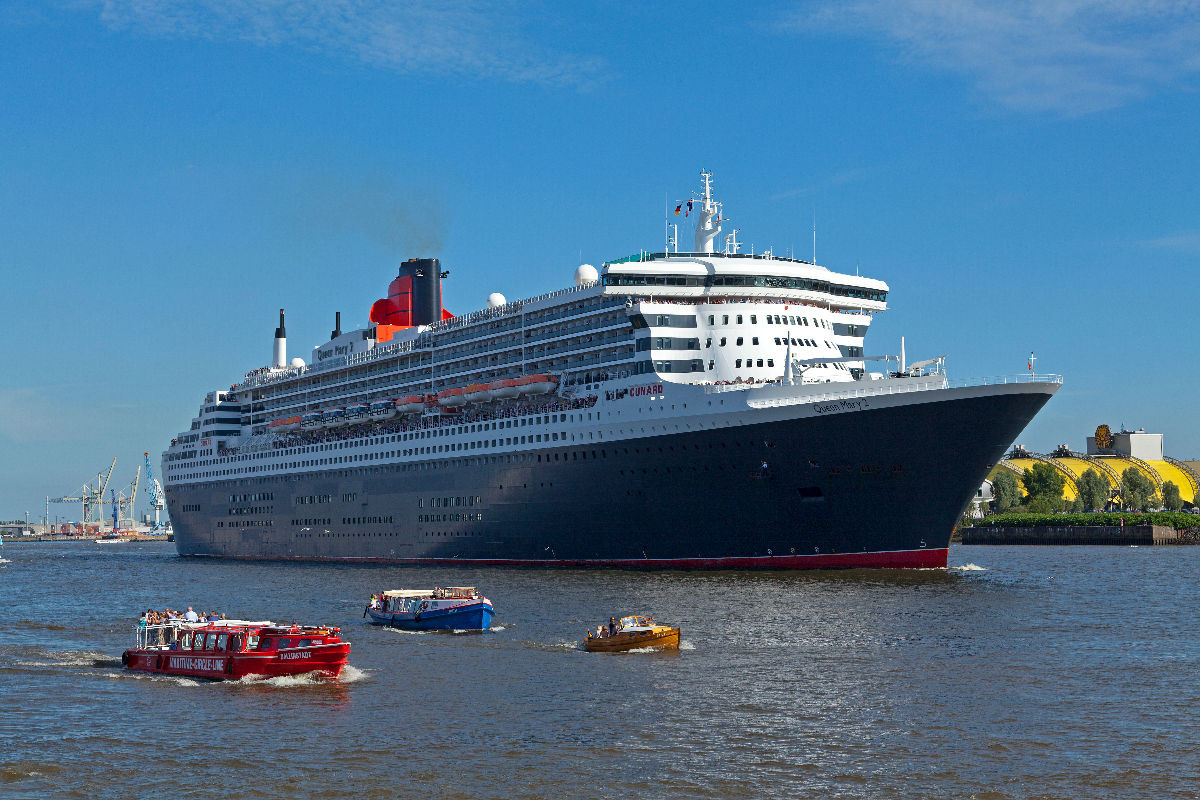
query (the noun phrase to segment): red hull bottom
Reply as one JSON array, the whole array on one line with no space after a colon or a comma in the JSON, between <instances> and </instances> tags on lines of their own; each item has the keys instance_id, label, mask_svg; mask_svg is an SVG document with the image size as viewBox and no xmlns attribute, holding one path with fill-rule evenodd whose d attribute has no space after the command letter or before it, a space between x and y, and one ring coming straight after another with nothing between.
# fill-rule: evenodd
<instances>
[{"instance_id":1,"label":"red hull bottom","mask_svg":"<svg viewBox=\"0 0 1200 800\"><path fill-rule=\"evenodd\" d=\"M764 570L878 568L913 569L943 568L947 566L948 548L933 548L907 551L899 551L747 557L598 560L550 560L429 558L402 559L381 557L333 558L285 556L264 557L244 556L216 556L241 560L278 560L332 562L381 563L401 565L476 566L517 566L583 568L611 568L703 570L746 569Z\"/></svg>"},{"instance_id":2,"label":"red hull bottom","mask_svg":"<svg viewBox=\"0 0 1200 800\"><path fill-rule=\"evenodd\" d=\"M348 644L342 653L313 653L309 657L283 660L276 656L266 658L249 654L207 654L203 651L171 650L129 650L125 669L169 676L218 680L239 680L251 675L264 678L287 677L317 672L330 679L336 679L346 664L349 648Z\"/></svg>"}]
</instances>

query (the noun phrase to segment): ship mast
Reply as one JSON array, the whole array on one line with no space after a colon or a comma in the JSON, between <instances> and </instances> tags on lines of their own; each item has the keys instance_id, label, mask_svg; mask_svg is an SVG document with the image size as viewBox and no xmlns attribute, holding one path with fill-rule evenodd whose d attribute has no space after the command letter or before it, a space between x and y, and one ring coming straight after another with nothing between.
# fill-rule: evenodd
<instances>
[{"instance_id":1,"label":"ship mast","mask_svg":"<svg viewBox=\"0 0 1200 800\"><path fill-rule=\"evenodd\" d=\"M721 230L720 221L720 204L713 201L712 196L712 172L706 170L701 173L703 184L703 194L695 234L695 252L702 253L714 253L714 240Z\"/></svg>"}]
</instances>

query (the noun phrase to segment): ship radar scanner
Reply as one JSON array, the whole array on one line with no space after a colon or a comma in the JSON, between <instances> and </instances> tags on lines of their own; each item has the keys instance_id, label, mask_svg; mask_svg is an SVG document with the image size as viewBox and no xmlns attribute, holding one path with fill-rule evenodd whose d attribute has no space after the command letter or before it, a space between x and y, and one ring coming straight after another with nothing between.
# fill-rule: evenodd
<instances>
[{"instance_id":1,"label":"ship radar scanner","mask_svg":"<svg viewBox=\"0 0 1200 800\"><path fill-rule=\"evenodd\" d=\"M491 309L498 308L506 304L506 299L504 295L498 292L493 292L487 296L487 307Z\"/></svg>"}]
</instances>

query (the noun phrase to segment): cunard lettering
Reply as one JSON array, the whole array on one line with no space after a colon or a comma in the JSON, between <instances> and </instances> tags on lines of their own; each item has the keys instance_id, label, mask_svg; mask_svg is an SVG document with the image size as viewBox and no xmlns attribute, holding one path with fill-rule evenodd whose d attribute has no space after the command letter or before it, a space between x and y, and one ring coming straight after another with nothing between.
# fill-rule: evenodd
<instances>
[{"instance_id":1,"label":"cunard lettering","mask_svg":"<svg viewBox=\"0 0 1200 800\"><path fill-rule=\"evenodd\" d=\"M659 394L663 393L663 383L631 387L629 390L629 396L637 397L638 396L645 396Z\"/></svg>"}]
</instances>

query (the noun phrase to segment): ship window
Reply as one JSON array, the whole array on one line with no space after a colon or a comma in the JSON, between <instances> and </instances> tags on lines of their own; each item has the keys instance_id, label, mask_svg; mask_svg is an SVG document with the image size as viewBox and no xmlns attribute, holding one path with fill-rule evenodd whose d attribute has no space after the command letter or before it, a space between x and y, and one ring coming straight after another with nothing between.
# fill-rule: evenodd
<instances>
[{"instance_id":1,"label":"ship window","mask_svg":"<svg viewBox=\"0 0 1200 800\"><path fill-rule=\"evenodd\" d=\"M723 315L722 318L722 325L728 325L729 323L729 315Z\"/></svg>"},{"instance_id":2,"label":"ship window","mask_svg":"<svg viewBox=\"0 0 1200 800\"><path fill-rule=\"evenodd\" d=\"M743 345L744 337L738 337L736 342L738 346L739 346Z\"/></svg>"},{"instance_id":3,"label":"ship window","mask_svg":"<svg viewBox=\"0 0 1200 800\"><path fill-rule=\"evenodd\" d=\"M736 360L736 365L735 363L736 368L740 368L742 365L742 358L741 360L740 358Z\"/></svg>"},{"instance_id":4,"label":"ship window","mask_svg":"<svg viewBox=\"0 0 1200 800\"><path fill-rule=\"evenodd\" d=\"M753 324L757 324L757 322L756 315L750 315L750 323Z\"/></svg>"},{"instance_id":5,"label":"ship window","mask_svg":"<svg viewBox=\"0 0 1200 800\"><path fill-rule=\"evenodd\" d=\"M714 323L715 315L709 315L708 318L708 323L711 327Z\"/></svg>"},{"instance_id":6,"label":"ship window","mask_svg":"<svg viewBox=\"0 0 1200 800\"><path fill-rule=\"evenodd\" d=\"M752 340L752 344L755 345L759 345L759 337L753 337Z\"/></svg>"},{"instance_id":7,"label":"ship window","mask_svg":"<svg viewBox=\"0 0 1200 800\"><path fill-rule=\"evenodd\" d=\"M757 359L757 365L758 367L762 367L764 365L763 360L764 359Z\"/></svg>"},{"instance_id":8,"label":"ship window","mask_svg":"<svg viewBox=\"0 0 1200 800\"><path fill-rule=\"evenodd\" d=\"M768 358L770 359L767 359L767 366L770 367L774 367L774 363L773 359Z\"/></svg>"},{"instance_id":9,"label":"ship window","mask_svg":"<svg viewBox=\"0 0 1200 800\"><path fill-rule=\"evenodd\" d=\"M711 359L708 363L708 367L709 371L714 369L715 361Z\"/></svg>"},{"instance_id":10,"label":"ship window","mask_svg":"<svg viewBox=\"0 0 1200 800\"><path fill-rule=\"evenodd\" d=\"M781 339L780 337L774 337L774 341L776 345L780 345L782 344Z\"/></svg>"},{"instance_id":11,"label":"ship window","mask_svg":"<svg viewBox=\"0 0 1200 800\"><path fill-rule=\"evenodd\" d=\"M739 314L737 315L736 316L736 321L739 325L743 323L743 315Z\"/></svg>"},{"instance_id":12,"label":"ship window","mask_svg":"<svg viewBox=\"0 0 1200 800\"><path fill-rule=\"evenodd\" d=\"M723 347L726 346L727 341L726 337L722 337L719 342L719 346Z\"/></svg>"},{"instance_id":13,"label":"ship window","mask_svg":"<svg viewBox=\"0 0 1200 800\"><path fill-rule=\"evenodd\" d=\"M705 347L708 348L712 346L712 338L710 337L706 339L706 342Z\"/></svg>"}]
</instances>

